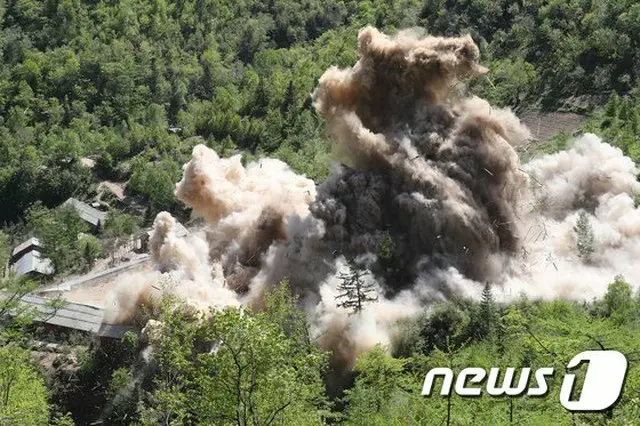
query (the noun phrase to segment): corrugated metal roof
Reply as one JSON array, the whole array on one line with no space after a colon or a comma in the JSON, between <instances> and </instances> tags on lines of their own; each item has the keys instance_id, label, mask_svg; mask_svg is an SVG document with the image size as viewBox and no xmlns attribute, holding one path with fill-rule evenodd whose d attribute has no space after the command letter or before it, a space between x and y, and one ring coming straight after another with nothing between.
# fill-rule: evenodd
<instances>
[{"instance_id":1,"label":"corrugated metal roof","mask_svg":"<svg viewBox=\"0 0 640 426\"><path fill-rule=\"evenodd\" d=\"M76 210L81 218L86 221L97 227L101 225L104 221L107 215L107 213L96 209L85 203L74 198L70 198L62 205L72 205Z\"/></svg>"},{"instance_id":2,"label":"corrugated metal roof","mask_svg":"<svg viewBox=\"0 0 640 426\"><path fill-rule=\"evenodd\" d=\"M174 231L176 235L176 236L181 237L185 236L190 233L189 232L187 228L179 222L176 222L176 227Z\"/></svg>"},{"instance_id":3,"label":"corrugated metal roof","mask_svg":"<svg viewBox=\"0 0 640 426\"><path fill-rule=\"evenodd\" d=\"M54 313L47 304L51 300L34 295L27 295L22 297L21 301L40 313L36 320L44 323L77 330L94 333L102 337L121 338L128 331L134 329L130 326L115 324L109 324L103 323L104 310L91 306L73 303L67 303L63 308L59 309Z\"/></svg>"},{"instance_id":4,"label":"corrugated metal roof","mask_svg":"<svg viewBox=\"0 0 640 426\"><path fill-rule=\"evenodd\" d=\"M176 221L174 227L173 232L175 236L179 238L188 235L189 233L188 229L183 225L180 222ZM147 231L147 234L151 237L153 233L153 229Z\"/></svg>"},{"instance_id":5,"label":"corrugated metal roof","mask_svg":"<svg viewBox=\"0 0 640 426\"><path fill-rule=\"evenodd\" d=\"M23 251L31 246L40 247L41 247L41 245L39 241L36 237L32 237L15 247L12 252L12 256L14 256L20 252Z\"/></svg>"},{"instance_id":6,"label":"corrugated metal roof","mask_svg":"<svg viewBox=\"0 0 640 426\"><path fill-rule=\"evenodd\" d=\"M106 337L118 339L122 338L126 332L134 330L135 329L131 326L116 324L110 324L102 323L99 330L98 330L97 334L102 337Z\"/></svg>"},{"instance_id":7,"label":"corrugated metal roof","mask_svg":"<svg viewBox=\"0 0 640 426\"><path fill-rule=\"evenodd\" d=\"M46 275L51 275L54 271L54 269L50 259L46 258L42 258L40 252L36 250L31 251L26 253L19 258L11 267L14 272L18 275L23 275L35 272Z\"/></svg>"}]
</instances>

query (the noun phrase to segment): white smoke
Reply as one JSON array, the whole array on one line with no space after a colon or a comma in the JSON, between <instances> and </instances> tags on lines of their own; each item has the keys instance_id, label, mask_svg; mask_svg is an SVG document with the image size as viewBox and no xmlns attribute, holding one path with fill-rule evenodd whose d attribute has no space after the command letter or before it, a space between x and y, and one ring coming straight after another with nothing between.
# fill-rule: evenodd
<instances>
[{"instance_id":1,"label":"white smoke","mask_svg":"<svg viewBox=\"0 0 640 426\"><path fill-rule=\"evenodd\" d=\"M239 156L223 159L206 146L196 146L176 190L177 197L207 221L207 229L183 239L175 236L175 221L167 212L157 215L150 247L158 272L124 283L115 296L118 311L135 311L139 300L147 300L160 281L170 279L170 290L200 309L232 305L247 305L260 309L265 290L287 277L308 313L313 333L320 345L333 351L338 364L348 368L357 354L377 343L392 344L398 320L419 313L432 303L458 293L477 299L486 280L501 289L505 300L526 294L532 297L588 299L602 295L616 274L622 274L635 285L640 277L640 211L634 207L634 197L640 191L635 164L619 151L590 134L579 138L568 151L542 157L521 166L514 148L529 141L530 134L511 111L494 108L478 97L451 101L446 95L458 78L482 72L478 49L470 38L421 38L406 32L393 39L369 27L359 33L359 62L349 70L330 69L322 76L314 98L316 107L349 162L318 186L280 161L266 158L243 167ZM360 267L369 271L380 298L353 316L336 302L341 274L348 269L347 259L356 260ZM574 227L580 210L588 212L595 238L592 262L585 265L577 254ZM392 255L384 261L379 255L385 240L393 245Z\"/></svg>"},{"instance_id":2,"label":"white smoke","mask_svg":"<svg viewBox=\"0 0 640 426\"><path fill-rule=\"evenodd\" d=\"M532 297L547 298L565 297L576 299L589 299L602 296L617 274L623 274L634 286L640 284L640 265L637 261L640 255L640 211L635 207L634 198L640 191L640 183L636 178L638 169L630 158L624 156L621 150L602 141L595 135L587 134L574 141L571 147L565 151L535 159L523 167L533 178L527 213L520 226L524 241L519 267L512 274L508 275L503 288L511 297L523 293ZM590 263L586 264L578 257L576 235L574 230L579 212L583 209L587 212L594 235L594 252Z\"/></svg>"}]
</instances>

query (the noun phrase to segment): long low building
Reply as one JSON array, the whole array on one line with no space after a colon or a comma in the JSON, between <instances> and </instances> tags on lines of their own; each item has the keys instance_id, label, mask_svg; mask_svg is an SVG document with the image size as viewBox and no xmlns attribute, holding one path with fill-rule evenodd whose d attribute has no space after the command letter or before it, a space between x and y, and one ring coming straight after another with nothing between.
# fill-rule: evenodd
<instances>
[{"instance_id":1,"label":"long low building","mask_svg":"<svg viewBox=\"0 0 640 426\"><path fill-rule=\"evenodd\" d=\"M133 330L132 326L117 324L110 324L103 322L104 314L104 310L96 307L74 303L67 302L63 307L54 311L50 306L51 299L47 299L36 295L29 294L22 297L21 301L38 313L34 320L48 325L90 333L101 337L121 339L127 331Z\"/></svg>"},{"instance_id":2,"label":"long low building","mask_svg":"<svg viewBox=\"0 0 640 426\"><path fill-rule=\"evenodd\" d=\"M85 221L91 228L93 232L99 231L104 224L107 217L107 212L101 211L83 202L72 197L63 203L64 206L72 206L77 212L81 219Z\"/></svg>"}]
</instances>

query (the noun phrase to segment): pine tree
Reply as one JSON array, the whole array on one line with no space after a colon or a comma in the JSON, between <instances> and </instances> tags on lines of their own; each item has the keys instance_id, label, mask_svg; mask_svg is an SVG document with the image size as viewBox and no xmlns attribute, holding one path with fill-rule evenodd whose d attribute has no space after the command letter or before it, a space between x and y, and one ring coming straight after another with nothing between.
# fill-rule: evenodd
<instances>
[{"instance_id":1,"label":"pine tree","mask_svg":"<svg viewBox=\"0 0 640 426\"><path fill-rule=\"evenodd\" d=\"M594 234L587 214L585 211L581 211L575 226L574 229L577 239L576 246L579 256L585 263L589 263L591 260L591 256L594 251Z\"/></svg>"},{"instance_id":2,"label":"pine tree","mask_svg":"<svg viewBox=\"0 0 640 426\"><path fill-rule=\"evenodd\" d=\"M632 115L634 111L633 106L628 98L623 98L620 103L619 106L619 112L618 116L620 119L622 123L626 123L630 120Z\"/></svg>"},{"instance_id":3,"label":"pine tree","mask_svg":"<svg viewBox=\"0 0 640 426\"><path fill-rule=\"evenodd\" d=\"M296 101L295 96L296 92L294 87L293 80L290 80L281 106L281 112L284 114L289 113L289 109L295 107L295 103Z\"/></svg>"},{"instance_id":4,"label":"pine tree","mask_svg":"<svg viewBox=\"0 0 640 426\"><path fill-rule=\"evenodd\" d=\"M629 125L631 129L632 132L636 137L640 135L640 117L639 113L637 109L634 109L631 113L629 120Z\"/></svg>"},{"instance_id":5,"label":"pine tree","mask_svg":"<svg viewBox=\"0 0 640 426\"><path fill-rule=\"evenodd\" d=\"M615 91L610 96L609 100L605 108L605 114L608 118L612 120L617 119L620 111L621 100L619 96Z\"/></svg>"},{"instance_id":6,"label":"pine tree","mask_svg":"<svg viewBox=\"0 0 640 426\"><path fill-rule=\"evenodd\" d=\"M265 117L269 108L269 95L265 83L265 79L260 79L254 95L252 110L253 115L257 117Z\"/></svg>"},{"instance_id":7,"label":"pine tree","mask_svg":"<svg viewBox=\"0 0 640 426\"><path fill-rule=\"evenodd\" d=\"M362 279L370 273L368 271L364 271L352 260L349 264L349 272L345 273L340 273L339 277L342 281L337 287L340 292L336 298L338 300L342 300L337 303L337 306L353 310L352 314L358 314L362 309L364 304L368 302L374 302L378 300L378 295L373 296L376 292L374 285L371 283L367 283Z\"/></svg>"},{"instance_id":8,"label":"pine tree","mask_svg":"<svg viewBox=\"0 0 640 426\"><path fill-rule=\"evenodd\" d=\"M491 284L487 282L483 290L480 305L480 337L485 338L493 336L495 332L497 320L497 312L495 304L495 300L491 288Z\"/></svg>"},{"instance_id":9,"label":"pine tree","mask_svg":"<svg viewBox=\"0 0 640 426\"><path fill-rule=\"evenodd\" d=\"M4 277L11 255L11 250L10 246L9 237L4 233L0 229L0 281Z\"/></svg>"}]
</instances>

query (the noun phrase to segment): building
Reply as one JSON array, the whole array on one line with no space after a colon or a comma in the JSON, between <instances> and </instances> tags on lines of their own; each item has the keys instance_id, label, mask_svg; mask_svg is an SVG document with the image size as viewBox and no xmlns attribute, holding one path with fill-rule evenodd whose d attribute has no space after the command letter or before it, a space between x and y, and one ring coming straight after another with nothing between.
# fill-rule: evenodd
<instances>
[{"instance_id":1,"label":"building","mask_svg":"<svg viewBox=\"0 0 640 426\"><path fill-rule=\"evenodd\" d=\"M66 206L69 205L74 207L81 219L82 219L90 225L92 231L96 232L100 230L104 224L105 220L106 220L107 212L101 211L85 203L74 198L70 198L62 204Z\"/></svg>"},{"instance_id":2,"label":"building","mask_svg":"<svg viewBox=\"0 0 640 426\"><path fill-rule=\"evenodd\" d=\"M186 237L189 233L188 229L181 223L176 220L173 231L174 236L178 238ZM154 230L150 230L147 232L149 236L150 237Z\"/></svg>"},{"instance_id":3,"label":"building","mask_svg":"<svg viewBox=\"0 0 640 426\"><path fill-rule=\"evenodd\" d=\"M126 332L134 329L130 325L114 324L104 322L104 310L96 307L70 302L66 302L60 309L53 309L50 304L51 300L33 294L29 294L21 297L21 302L31 308L35 312L34 321L59 330L74 330L97 336L101 338L108 338L119 339L123 337Z\"/></svg>"},{"instance_id":4,"label":"building","mask_svg":"<svg viewBox=\"0 0 640 426\"><path fill-rule=\"evenodd\" d=\"M135 238L135 252L145 252L149 251L149 242L151 238L153 233L153 228L143 232ZM173 231L173 235L178 238L183 238L189 234L189 230L183 225L180 222L176 221L175 226Z\"/></svg>"},{"instance_id":5,"label":"building","mask_svg":"<svg viewBox=\"0 0 640 426\"><path fill-rule=\"evenodd\" d=\"M45 276L53 274L54 270L51 260L47 258L43 258L41 252L42 246L37 238L32 237L14 248L10 262L10 268L17 276L27 275L36 277L41 276Z\"/></svg>"}]
</instances>

